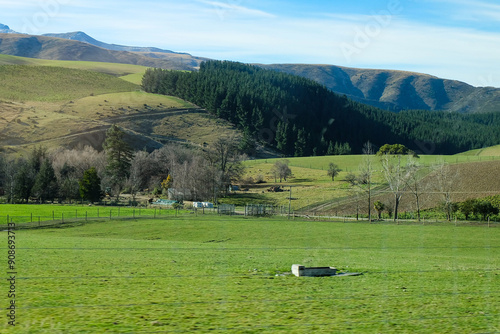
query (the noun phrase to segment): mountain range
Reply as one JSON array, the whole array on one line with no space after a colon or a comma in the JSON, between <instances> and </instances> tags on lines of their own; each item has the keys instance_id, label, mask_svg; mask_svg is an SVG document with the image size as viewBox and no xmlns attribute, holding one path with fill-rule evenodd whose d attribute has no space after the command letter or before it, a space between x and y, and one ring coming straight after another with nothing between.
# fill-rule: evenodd
<instances>
[{"instance_id":1,"label":"mountain range","mask_svg":"<svg viewBox=\"0 0 500 334\"><path fill-rule=\"evenodd\" d=\"M300 76L316 81L334 92L348 97L356 101L395 112L412 109L453 111L463 113L479 113L500 111L500 89L491 87L475 87L463 82L439 78L431 75L405 71L351 68L331 65L285 64L274 64L270 65L258 65L265 68ZM99 41L82 32L56 33L37 36L19 34L0 23L0 53L17 56L46 59L93 61L131 64L178 70L197 70L201 62L208 59L191 55L152 47L138 47L110 44Z\"/></svg>"}]
</instances>

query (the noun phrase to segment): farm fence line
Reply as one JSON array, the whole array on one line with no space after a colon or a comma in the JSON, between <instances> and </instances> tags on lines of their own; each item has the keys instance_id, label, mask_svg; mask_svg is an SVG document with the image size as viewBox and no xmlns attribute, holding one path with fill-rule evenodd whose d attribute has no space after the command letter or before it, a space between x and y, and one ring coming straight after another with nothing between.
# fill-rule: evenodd
<instances>
[{"instance_id":1,"label":"farm fence line","mask_svg":"<svg viewBox=\"0 0 500 334\"><path fill-rule=\"evenodd\" d=\"M90 209L79 209L64 211L59 211L53 210L52 212L40 214L31 212L29 215L0 215L0 228L4 225L15 224L15 229L22 229L51 226L79 222L83 222L101 220L126 219L150 219L176 217L177 216L199 214L193 210L180 209L182 210L159 208L126 208L114 207L110 209L101 207L96 209L95 207ZM203 214L216 214L217 212L213 210L204 210Z\"/></svg>"}]
</instances>

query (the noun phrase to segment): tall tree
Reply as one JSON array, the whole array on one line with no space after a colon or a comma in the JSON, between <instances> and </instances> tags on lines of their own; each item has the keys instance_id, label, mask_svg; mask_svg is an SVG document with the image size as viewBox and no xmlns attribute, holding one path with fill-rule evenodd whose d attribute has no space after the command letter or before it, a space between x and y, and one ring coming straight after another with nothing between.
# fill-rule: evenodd
<instances>
[{"instance_id":1,"label":"tall tree","mask_svg":"<svg viewBox=\"0 0 500 334\"><path fill-rule=\"evenodd\" d=\"M221 137L215 141L206 153L206 157L210 164L214 169L214 173L213 178L215 187L214 192L215 195L220 192L226 194L228 191L229 185L240 178L243 172L243 167L241 163L241 158L238 151L238 147L234 137Z\"/></svg>"},{"instance_id":2,"label":"tall tree","mask_svg":"<svg viewBox=\"0 0 500 334\"><path fill-rule=\"evenodd\" d=\"M30 197L32 193L32 189L35 182L36 173L32 166L33 165L26 161L19 161L19 168L15 175L14 182L14 196L18 199L28 203Z\"/></svg>"},{"instance_id":3,"label":"tall tree","mask_svg":"<svg viewBox=\"0 0 500 334\"><path fill-rule=\"evenodd\" d=\"M398 210L400 201L403 195L407 185L407 180L408 174L404 166L402 166L402 156L399 154L394 156L384 155L382 159L382 164L384 176L392 193L394 197L394 221L398 221Z\"/></svg>"},{"instance_id":4,"label":"tall tree","mask_svg":"<svg viewBox=\"0 0 500 334\"><path fill-rule=\"evenodd\" d=\"M111 185L115 190L117 199L124 184L124 183L130 174L130 167L133 154L132 149L128 143L124 139L125 132L115 125L112 125L106 133L106 139L103 146L107 156L106 174L110 176L110 181Z\"/></svg>"},{"instance_id":5,"label":"tall tree","mask_svg":"<svg viewBox=\"0 0 500 334\"><path fill-rule=\"evenodd\" d=\"M373 164L373 148L372 143L368 142L364 144L363 151L363 161L359 168L361 172L357 176L352 173L350 173L347 175L345 180L353 186L358 188L358 189L366 194L367 200L368 219L371 224L372 219L371 212L372 203L371 205L372 187L372 179L374 171Z\"/></svg>"},{"instance_id":6,"label":"tall tree","mask_svg":"<svg viewBox=\"0 0 500 334\"><path fill-rule=\"evenodd\" d=\"M449 164L443 161L438 163L433 166L434 172L435 181L433 184L435 191L442 194L443 198L442 206L445 213L449 222L453 212L453 203L452 194L453 186L457 179L458 175L456 170L451 168Z\"/></svg>"},{"instance_id":7,"label":"tall tree","mask_svg":"<svg viewBox=\"0 0 500 334\"><path fill-rule=\"evenodd\" d=\"M56 176L53 168L51 163L48 158L45 158L42 163L39 171L36 177L33 188L33 194L37 197L39 201L43 202L47 200L53 201L57 197L58 193L58 185Z\"/></svg>"},{"instance_id":8,"label":"tall tree","mask_svg":"<svg viewBox=\"0 0 500 334\"><path fill-rule=\"evenodd\" d=\"M417 218L419 222L421 221L420 202L420 198L423 192L421 181L422 177L420 172L422 169L422 165L417 162L414 155L408 155L406 169L408 174L406 180L407 185L407 189L414 195L416 205L417 213Z\"/></svg>"},{"instance_id":9,"label":"tall tree","mask_svg":"<svg viewBox=\"0 0 500 334\"><path fill-rule=\"evenodd\" d=\"M98 175L95 167L91 167L91 168L85 171L83 177L79 182L80 190L80 194L82 199L87 200L91 202L96 202L100 201L103 197L103 192L101 189L101 180Z\"/></svg>"}]
</instances>

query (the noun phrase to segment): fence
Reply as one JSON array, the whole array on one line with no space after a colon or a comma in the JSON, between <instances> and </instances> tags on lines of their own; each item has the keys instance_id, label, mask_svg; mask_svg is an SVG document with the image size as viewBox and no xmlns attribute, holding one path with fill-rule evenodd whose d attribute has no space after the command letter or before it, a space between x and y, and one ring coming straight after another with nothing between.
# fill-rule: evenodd
<instances>
[{"instance_id":1,"label":"fence","mask_svg":"<svg viewBox=\"0 0 500 334\"><path fill-rule=\"evenodd\" d=\"M0 216L0 228L4 223L9 224L15 223L16 229L25 228L40 227L75 222L82 222L99 219L100 220L122 219L149 218L159 218L174 215L176 211L169 209L155 208L151 209L137 208L125 208L115 207L111 209L100 207L93 207L86 209L78 209L62 211L58 211L54 210L50 212L36 213L31 213L28 215L12 215Z\"/></svg>"},{"instance_id":2,"label":"fence","mask_svg":"<svg viewBox=\"0 0 500 334\"><path fill-rule=\"evenodd\" d=\"M245 207L245 216L252 216L269 215L288 214L288 208L284 206L277 206L261 204L247 204Z\"/></svg>"},{"instance_id":3,"label":"fence","mask_svg":"<svg viewBox=\"0 0 500 334\"><path fill-rule=\"evenodd\" d=\"M217 207L217 213L221 215L223 214L226 215L234 215L235 213L235 205L229 204L219 204Z\"/></svg>"}]
</instances>

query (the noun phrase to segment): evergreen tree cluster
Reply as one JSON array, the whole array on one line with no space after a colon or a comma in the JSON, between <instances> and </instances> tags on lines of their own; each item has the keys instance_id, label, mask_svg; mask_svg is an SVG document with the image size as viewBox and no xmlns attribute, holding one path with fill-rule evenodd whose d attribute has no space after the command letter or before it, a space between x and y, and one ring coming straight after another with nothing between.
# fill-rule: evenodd
<instances>
[{"instance_id":1,"label":"evergreen tree cluster","mask_svg":"<svg viewBox=\"0 0 500 334\"><path fill-rule=\"evenodd\" d=\"M200 70L196 72L186 72L156 69L149 69L144 75L142 83L144 91L161 94L177 96L206 109L211 113L234 124L248 136L277 149L288 156L361 153L363 145L367 140L379 147L387 142L400 143L419 153L430 154L450 154L500 143L500 113L470 115L442 112L416 111L405 111L394 113L358 103L336 94L316 82L301 77L234 62L222 61L208 61L201 64Z\"/></svg>"}]
</instances>

